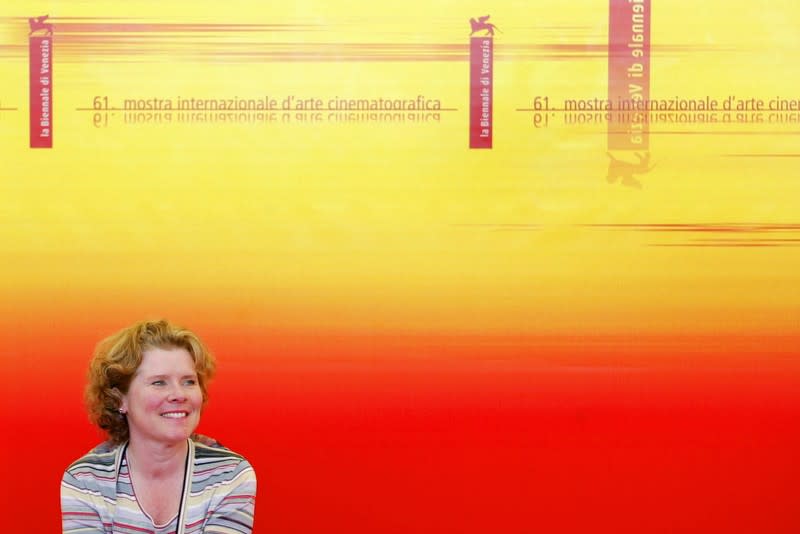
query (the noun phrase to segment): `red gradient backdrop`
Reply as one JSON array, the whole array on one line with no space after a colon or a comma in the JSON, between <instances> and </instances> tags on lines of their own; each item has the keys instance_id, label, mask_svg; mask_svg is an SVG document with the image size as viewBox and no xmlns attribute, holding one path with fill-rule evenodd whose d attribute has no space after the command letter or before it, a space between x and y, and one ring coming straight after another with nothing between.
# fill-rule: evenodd
<instances>
[{"instance_id":1,"label":"red gradient backdrop","mask_svg":"<svg viewBox=\"0 0 800 534\"><path fill-rule=\"evenodd\" d=\"M200 429L247 455L257 469L260 483L256 532L796 532L800 401L798 365L790 360L799 339L790 337L610 336L591 338L442 335L373 335L221 329L203 323L196 327L220 357L220 372ZM6 359L0 404L6 431L3 480L15 482L13 492L6 486L6 505L18 497L41 499L41 533L58 531L57 488L62 468L98 441L82 415L80 392L86 361L101 329L52 324L44 337L35 326L18 324L1 332ZM9 513L4 527L10 532L30 531L30 516Z\"/></svg>"}]
</instances>

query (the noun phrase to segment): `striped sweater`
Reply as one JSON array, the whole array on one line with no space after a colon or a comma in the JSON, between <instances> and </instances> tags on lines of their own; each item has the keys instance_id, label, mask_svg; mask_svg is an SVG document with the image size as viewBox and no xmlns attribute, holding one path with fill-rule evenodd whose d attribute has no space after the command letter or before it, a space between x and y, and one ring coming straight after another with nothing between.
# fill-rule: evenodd
<instances>
[{"instance_id":1,"label":"striped sweater","mask_svg":"<svg viewBox=\"0 0 800 534\"><path fill-rule=\"evenodd\" d=\"M104 443L70 465L63 476L61 487L62 528L64 533L99 534L170 534L174 533L183 534L239 534L252 532L256 490L256 477L253 469L245 459L208 438L194 435L189 441L189 461L180 515L184 518L173 517L166 525L156 525L140 508L133 490L124 453L124 445L116 446Z\"/></svg>"}]
</instances>

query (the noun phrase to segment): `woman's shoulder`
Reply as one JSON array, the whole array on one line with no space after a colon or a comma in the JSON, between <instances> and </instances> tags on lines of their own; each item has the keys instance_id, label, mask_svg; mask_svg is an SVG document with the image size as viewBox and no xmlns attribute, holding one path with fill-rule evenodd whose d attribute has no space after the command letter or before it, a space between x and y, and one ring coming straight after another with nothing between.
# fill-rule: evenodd
<instances>
[{"instance_id":1,"label":"woman's shoulder","mask_svg":"<svg viewBox=\"0 0 800 534\"><path fill-rule=\"evenodd\" d=\"M193 434L191 438L194 443L197 457L216 457L220 458L225 457L236 458L244 460L243 456L231 450L223 445L215 439L210 437L198 434Z\"/></svg>"},{"instance_id":2,"label":"woman's shoulder","mask_svg":"<svg viewBox=\"0 0 800 534\"><path fill-rule=\"evenodd\" d=\"M70 464L66 471L71 472L83 470L101 469L102 470L113 469L115 465L116 455L119 445L107 441L96 446L88 452Z\"/></svg>"},{"instance_id":3,"label":"woman's shoulder","mask_svg":"<svg viewBox=\"0 0 800 534\"><path fill-rule=\"evenodd\" d=\"M118 446L110 443L102 443L71 463L66 469L62 478L62 492L77 492L76 495L89 491L95 494L99 493L105 497L113 497L116 477L116 458Z\"/></svg>"},{"instance_id":4,"label":"woman's shoulder","mask_svg":"<svg viewBox=\"0 0 800 534\"><path fill-rule=\"evenodd\" d=\"M241 455L227 448L214 439L203 435L193 435L192 437L195 447L195 460L196 468L195 472L215 473L232 472L239 473L243 471L252 471L252 467L246 459Z\"/></svg>"}]
</instances>

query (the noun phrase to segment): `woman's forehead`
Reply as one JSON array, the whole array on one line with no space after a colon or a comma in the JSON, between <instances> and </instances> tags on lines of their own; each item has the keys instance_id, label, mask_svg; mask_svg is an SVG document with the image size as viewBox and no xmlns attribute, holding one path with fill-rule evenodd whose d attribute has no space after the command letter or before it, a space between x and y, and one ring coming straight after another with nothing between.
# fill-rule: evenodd
<instances>
[{"instance_id":1,"label":"woman's forehead","mask_svg":"<svg viewBox=\"0 0 800 534\"><path fill-rule=\"evenodd\" d=\"M143 351L141 363L137 369L136 374L193 374L196 372L194 362L189 352L185 348L170 347L168 348L149 348Z\"/></svg>"}]
</instances>

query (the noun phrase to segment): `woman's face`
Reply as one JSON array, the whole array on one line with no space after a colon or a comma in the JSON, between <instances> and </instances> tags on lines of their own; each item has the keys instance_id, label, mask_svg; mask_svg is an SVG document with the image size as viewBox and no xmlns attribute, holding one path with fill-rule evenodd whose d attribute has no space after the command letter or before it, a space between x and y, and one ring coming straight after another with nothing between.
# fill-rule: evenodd
<instances>
[{"instance_id":1,"label":"woman's face","mask_svg":"<svg viewBox=\"0 0 800 534\"><path fill-rule=\"evenodd\" d=\"M192 358L188 351L182 348L151 348L143 352L142 362L132 378L127 394L123 395L121 407L127 414L131 443L148 441L153 443L176 444L187 439L194 431L199 422L202 405L202 394Z\"/></svg>"}]
</instances>

